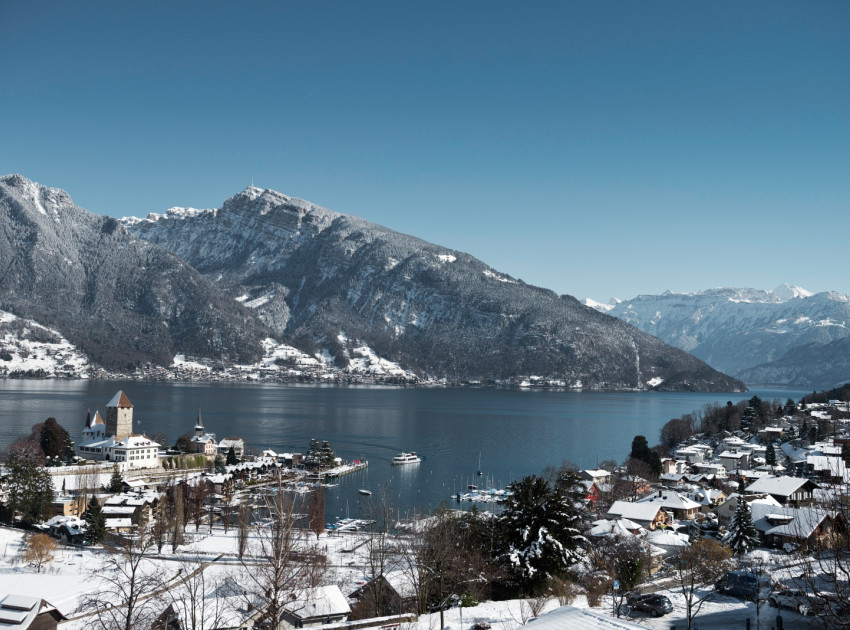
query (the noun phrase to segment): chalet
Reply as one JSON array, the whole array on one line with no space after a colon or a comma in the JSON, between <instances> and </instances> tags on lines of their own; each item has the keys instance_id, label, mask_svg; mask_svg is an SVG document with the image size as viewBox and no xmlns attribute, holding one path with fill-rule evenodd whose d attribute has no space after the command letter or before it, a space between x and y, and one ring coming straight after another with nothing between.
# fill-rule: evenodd
<instances>
[{"instance_id":1,"label":"chalet","mask_svg":"<svg viewBox=\"0 0 850 630\"><path fill-rule=\"evenodd\" d=\"M351 611L349 604L337 585L317 587L298 597L285 607L280 628L305 628L344 622Z\"/></svg>"},{"instance_id":2,"label":"chalet","mask_svg":"<svg viewBox=\"0 0 850 630\"><path fill-rule=\"evenodd\" d=\"M659 491L641 499L636 503L643 504L652 504L657 505L666 511L672 513L674 518L678 520L692 520L700 510L700 504L693 501L675 491L667 490L659 490Z\"/></svg>"},{"instance_id":3,"label":"chalet","mask_svg":"<svg viewBox=\"0 0 850 630\"><path fill-rule=\"evenodd\" d=\"M760 540L763 546L778 548L787 543L798 545L804 549L823 546L831 539L835 530L846 531L846 524L839 514L821 509L808 507L795 508L766 506L755 502L751 507L753 523L759 533Z\"/></svg>"},{"instance_id":4,"label":"chalet","mask_svg":"<svg viewBox=\"0 0 850 630\"><path fill-rule=\"evenodd\" d=\"M813 501L813 492L819 487L809 479L804 479L793 477L784 476L759 479L746 488L747 493L767 493L777 500L783 506L788 505L796 507L803 505L810 505Z\"/></svg>"},{"instance_id":5,"label":"chalet","mask_svg":"<svg viewBox=\"0 0 850 630\"><path fill-rule=\"evenodd\" d=\"M355 604L355 610L360 606L369 611L369 616L373 616L376 608L376 601L380 598L379 616L386 616L411 612L416 612L418 606L416 589L411 581L410 576L403 571L390 571L368 580L349 595L349 599L358 601L359 606Z\"/></svg>"},{"instance_id":6,"label":"chalet","mask_svg":"<svg viewBox=\"0 0 850 630\"><path fill-rule=\"evenodd\" d=\"M726 501L727 497L726 493L721 490L712 488L700 488L692 493L689 498L700 505L699 511L705 513L713 512L717 506L721 505Z\"/></svg>"},{"instance_id":7,"label":"chalet","mask_svg":"<svg viewBox=\"0 0 850 630\"><path fill-rule=\"evenodd\" d=\"M0 598L0 628L15 628L19 630L54 630L60 621L67 619L55 607L43 599L26 595L8 594Z\"/></svg>"},{"instance_id":8,"label":"chalet","mask_svg":"<svg viewBox=\"0 0 850 630\"><path fill-rule=\"evenodd\" d=\"M692 467L695 472L707 475L714 475L721 478L725 478L727 475L727 471L724 465L717 463L699 463L701 464L696 464Z\"/></svg>"},{"instance_id":9,"label":"chalet","mask_svg":"<svg viewBox=\"0 0 850 630\"><path fill-rule=\"evenodd\" d=\"M653 503L634 503L626 501L616 501L607 512L606 518L610 520L617 519L627 519L637 524L646 529L653 530L660 526L665 525L671 520L668 514L661 505Z\"/></svg>"}]
</instances>

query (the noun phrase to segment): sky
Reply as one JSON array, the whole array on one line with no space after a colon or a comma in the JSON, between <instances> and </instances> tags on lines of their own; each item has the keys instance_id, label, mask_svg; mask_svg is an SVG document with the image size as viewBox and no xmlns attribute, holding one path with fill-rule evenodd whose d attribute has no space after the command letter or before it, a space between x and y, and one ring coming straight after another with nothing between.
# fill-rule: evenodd
<instances>
[{"instance_id":1,"label":"sky","mask_svg":"<svg viewBox=\"0 0 850 630\"><path fill-rule=\"evenodd\" d=\"M500 271L558 292L601 301L666 291L689 292L723 286L772 289L784 281L811 290L850 293L850 11L849 2L496 2L299 1L283 2L65 2L0 0L0 174L19 173L46 186L65 189L77 204L100 215L142 216L174 206L215 207L253 183L471 254Z\"/></svg>"}]
</instances>

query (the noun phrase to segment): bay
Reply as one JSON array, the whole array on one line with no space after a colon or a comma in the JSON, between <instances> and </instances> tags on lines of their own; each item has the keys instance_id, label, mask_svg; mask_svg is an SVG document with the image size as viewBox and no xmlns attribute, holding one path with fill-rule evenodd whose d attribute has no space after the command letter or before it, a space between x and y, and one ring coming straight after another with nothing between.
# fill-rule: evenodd
<instances>
[{"instance_id":1,"label":"bay","mask_svg":"<svg viewBox=\"0 0 850 630\"><path fill-rule=\"evenodd\" d=\"M0 447L4 448L18 437L28 434L32 425L53 416L78 441L89 409L105 414L105 404L122 388L134 405L134 431L141 433L165 432L171 441L193 429L200 408L206 429L221 438L238 435L257 451L269 448L277 452L306 452L310 439L328 440L338 457L369 460L368 469L342 478L338 487L326 489L327 518L364 516L368 503L383 493L402 515L412 510L429 511L471 485L502 488L511 481L567 460L588 469L609 458L621 463L628 454L634 435L645 435L651 445L657 443L661 427L672 418L701 409L706 404L747 399L756 394L765 400L798 400L808 392L800 390L757 388L745 393L592 392L458 388L417 388L346 386L38 380L4 380L0 382ZM390 460L400 451L417 451L422 457L421 465L391 466ZM361 487L373 491L371 499L357 493Z\"/></svg>"}]
</instances>

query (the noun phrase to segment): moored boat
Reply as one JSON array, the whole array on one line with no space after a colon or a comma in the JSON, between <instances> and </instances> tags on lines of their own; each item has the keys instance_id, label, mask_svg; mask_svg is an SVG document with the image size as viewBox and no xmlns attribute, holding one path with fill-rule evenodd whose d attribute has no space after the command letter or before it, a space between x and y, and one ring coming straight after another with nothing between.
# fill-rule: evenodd
<instances>
[{"instance_id":1,"label":"moored boat","mask_svg":"<svg viewBox=\"0 0 850 630\"><path fill-rule=\"evenodd\" d=\"M370 496L372 493L372 491L367 489L361 489L363 488L359 489L359 493L363 495Z\"/></svg>"}]
</instances>

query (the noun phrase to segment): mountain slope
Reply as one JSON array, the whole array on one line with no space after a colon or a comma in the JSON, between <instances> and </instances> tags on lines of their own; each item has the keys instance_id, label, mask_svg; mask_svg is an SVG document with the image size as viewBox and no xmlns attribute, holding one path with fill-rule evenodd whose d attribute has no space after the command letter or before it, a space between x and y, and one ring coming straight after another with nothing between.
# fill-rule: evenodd
<instances>
[{"instance_id":1,"label":"mountain slope","mask_svg":"<svg viewBox=\"0 0 850 630\"><path fill-rule=\"evenodd\" d=\"M534 375L569 386L630 388L656 385L663 389L740 390L741 384L630 326L579 304L575 299L529 285L494 270L473 257L278 193L250 187L215 210L173 209L163 215L123 220L130 232L172 251L257 313L267 325L295 345L315 352L326 347L342 365L349 360L346 339L362 340L381 355L428 375L452 379L495 380Z\"/></svg>"},{"instance_id":2,"label":"mountain slope","mask_svg":"<svg viewBox=\"0 0 850 630\"><path fill-rule=\"evenodd\" d=\"M121 368L148 362L169 365L177 352L226 361L251 361L261 356L260 343L268 331L250 312L227 296L179 258L157 246L132 236L117 219L98 216L74 205L65 191L43 187L18 175L0 177L0 309L56 329L95 362L108 367Z\"/></svg>"},{"instance_id":3,"label":"mountain slope","mask_svg":"<svg viewBox=\"0 0 850 630\"><path fill-rule=\"evenodd\" d=\"M845 337L826 344L811 343L795 346L778 360L749 368L739 373L748 382L799 386L816 389L832 388L850 381L850 337Z\"/></svg>"},{"instance_id":4,"label":"mountain slope","mask_svg":"<svg viewBox=\"0 0 850 630\"><path fill-rule=\"evenodd\" d=\"M661 295L643 295L633 299L596 307L699 357L717 369L749 380L756 375L750 369L785 357L796 347L815 347L833 342L850 336L850 296L830 292L812 294L796 287L782 285L773 291L724 288L689 294L665 293ZM806 386L818 378L816 371L801 368L794 377L798 384ZM776 383L792 384L784 378ZM759 379L754 382L773 382Z\"/></svg>"}]
</instances>

